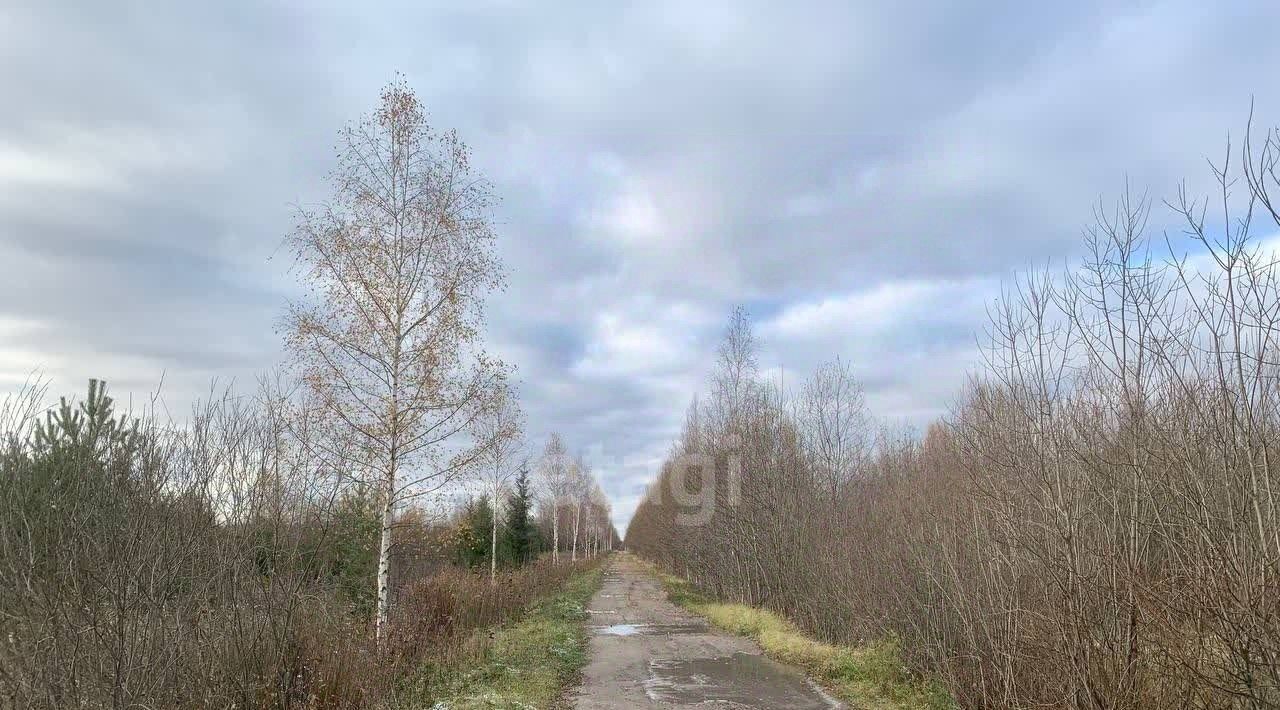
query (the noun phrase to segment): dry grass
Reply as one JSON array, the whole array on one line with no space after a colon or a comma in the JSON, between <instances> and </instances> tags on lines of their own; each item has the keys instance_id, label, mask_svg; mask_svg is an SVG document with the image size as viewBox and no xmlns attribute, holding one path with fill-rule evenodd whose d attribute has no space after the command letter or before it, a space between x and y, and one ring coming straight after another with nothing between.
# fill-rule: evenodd
<instances>
[{"instance_id":1,"label":"dry grass","mask_svg":"<svg viewBox=\"0 0 1280 710\"><path fill-rule=\"evenodd\" d=\"M580 563L578 570L556 593L534 604L525 618L495 628L474 630L449 658L424 663L398 693L396 708L445 707L454 710L477 708L544 708L552 706L571 684L586 661L585 604L600 585L600 566L591 563L585 571Z\"/></svg>"},{"instance_id":2,"label":"dry grass","mask_svg":"<svg viewBox=\"0 0 1280 710\"><path fill-rule=\"evenodd\" d=\"M674 602L706 618L718 628L754 639L771 658L802 669L835 697L856 707L872 710L940 710L957 707L941 687L911 677L904 665L898 644L892 638L857 647L835 645L816 640L804 634L791 622L775 612L742 604L716 602L699 593L687 580L660 571L649 565L661 580L669 598Z\"/></svg>"}]
</instances>

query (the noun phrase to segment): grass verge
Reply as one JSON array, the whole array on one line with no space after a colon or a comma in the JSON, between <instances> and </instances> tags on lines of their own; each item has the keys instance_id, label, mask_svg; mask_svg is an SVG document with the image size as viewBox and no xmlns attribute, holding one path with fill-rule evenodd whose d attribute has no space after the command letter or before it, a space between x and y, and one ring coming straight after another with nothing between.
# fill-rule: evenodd
<instances>
[{"instance_id":1,"label":"grass verge","mask_svg":"<svg viewBox=\"0 0 1280 710\"><path fill-rule=\"evenodd\" d=\"M957 707L948 694L939 685L914 679L903 666L897 642L891 639L860 647L838 646L815 640L805 635L792 623L774 612L744 605L717 602L701 594L685 579L653 569L661 580L669 599L675 603L708 619L715 627L756 640L767 655L779 661L801 668L834 697L854 707L870 710L951 710Z\"/></svg>"},{"instance_id":2,"label":"grass verge","mask_svg":"<svg viewBox=\"0 0 1280 710\"><path fill-rule=\"evenodd\" d=\"M409 682L397 708L432 708L436 710L468 710L482 708L517 708L542 709L555 707L568 687L574 683L586 659L585 605L600 585L601 569L596 567L569 578L559 593L534 603L522 620L508 625L477 631L464 645L463 652L447 661L423 664Z\"/></svg>"}]
</instances>

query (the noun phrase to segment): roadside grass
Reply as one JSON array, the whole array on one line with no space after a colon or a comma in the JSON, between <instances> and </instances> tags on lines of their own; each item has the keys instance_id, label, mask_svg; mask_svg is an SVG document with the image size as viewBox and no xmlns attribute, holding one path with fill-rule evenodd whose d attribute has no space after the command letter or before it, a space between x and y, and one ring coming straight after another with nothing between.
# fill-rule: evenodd
<instances>
[{"instance_id":1,"label":"roadside grass","mask_svg":"<svg viewBox=\"0 0 1280 710\"><path fill-rule=\"evenodd\" d=\"M601 584L601 569L599 565L570 578L559 592L534 604L523 619L512 624L476 631L463 645L462 651L445 661L424 663L403 687L395 708L432 708L436 710L470 710L484 708L515 708L540 710L555 707L567 689L572 686L587 659L585 621L585 605Z\"/></svg>"},{"instance_id":2,"label":"roadside grass","mask_svg":"<svg viewBox=\"0 0 1280 710\"><path fill-rule=\"evenodd\" d=\"M855 707L871 710L952 710L957 707L946 691L936 684L913 678L904 667L897 642L891 638L860 647L837 646L813 639L805 635L792 623L774 612L739 604L717 602L700 593L684 578L664 573L646 562L660 579L671 601L708 619L710 623L729 632L753 638L770 657L802 669L834 697Z\"/></svg>"}]
</instances>

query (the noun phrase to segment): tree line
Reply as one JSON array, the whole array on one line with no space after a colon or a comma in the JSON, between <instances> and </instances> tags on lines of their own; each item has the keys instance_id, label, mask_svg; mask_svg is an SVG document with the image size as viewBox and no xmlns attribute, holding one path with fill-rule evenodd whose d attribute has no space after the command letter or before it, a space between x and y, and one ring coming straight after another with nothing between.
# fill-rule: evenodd
<instances>
[{"instance_id":1,"label":"tree line","mask_svg":"<svg viewBox=\"0 0 1280 710\"><path fill-rule=\"evenodd\" d=\"M741 310L731 318L706 395L695 400L679 439L627 531L626 545L721 598L770 607L822 638L846 643L895 638L914 671L943 681L963 708L1264 708L1280 706L1280 402L1280 275L1271 238L1280 224L1276 201L1280 131L1232 149L1212 168L1217 187L1212 198L1196 198L1185 188L1164 203L1128 193L1096 213L1096 223L1084 231L1084 260L1058 273L1037 269L1008 284L990 310L981 363L949 415L929 425L923 436L875 422L851 364L837 360L820 368L795 392L762 379L751 324ZM1183 234L1157 232L1147 227L1153 211L1172 212Z\"/></svg>"},{"instance_id":2,"label":"tree line","mask_svg":"<svg viewBox=\"0 0 1280 710\"><path fill-rule=\"evenodd\" d=\"M474 567L489 567L491 571L501 565L519 564L539 553L546 553L554 563L567 553L570 562L598 557L616 548L621 539L611 521L612 506L582 456L569 457L560 434L552 433L536 467L538 478L533 480L527 463L518 469L502 508L495 510L488 496L469 497L457 510L455 528L459 538L458 551L461 563Z\"/></svg>"}]
</instances>

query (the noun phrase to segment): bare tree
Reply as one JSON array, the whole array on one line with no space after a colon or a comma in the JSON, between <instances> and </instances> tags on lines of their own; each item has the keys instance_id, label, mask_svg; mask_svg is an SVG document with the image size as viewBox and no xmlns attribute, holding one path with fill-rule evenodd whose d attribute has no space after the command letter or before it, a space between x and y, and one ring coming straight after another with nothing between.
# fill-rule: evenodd
<instances>
[{"instance_id":1,"label":"bare tree","mask_svg":"<svg viewBox=\"0 0 1280 710\"><path fill-rule=\"evenodd\" d=\"M550 506L553 536L552 556L554 563L559 561L559 506L567 494L570 480L570 460L563 442L558 433L552 433L547 441L538 470L545 498Z\"/></svg>"},{"instance_id":2,"label":"bare tree","mask_svg":"<svg viewBox=\"0 0 1280 710\"><path fill-rule=\"evenodd\" d=\"M474 423L473 430L476 439L488 444L479 463L481 475L486 485L492 504L490 539L490 580L496 580L497 545L501 492L504 484L513 476L520 466L515 460L518 453L523 447L522 435L525 417L518 404L513 387L508 386L502 389L491 401Z\"/></svg>"},{"instance_id":3,"label":"bare tree","mask_svg":"<svg viewBox=\"0 0 1280 710\"><path fill-rule=\"evenodd\" d=\"M854 377L849 363L838 359L820 366L802 388L797 415L804 448L819 484L833 500L838 495L843 484L861 468L871 449L872 420L866 406L862 388Z\"/></svg>"},{"instance_id":4,"label":"bare tree","mask_svg":"<svg viewBox=\"0 0 1280 710\"><path fill-rule=\"evenodd\" d=\"M603 551L608 551L611 505L599 482L593 478L591 482L588 498L587 515L590 538L590 556L597 556Z\"/></svg>"},{"instance_id":5,"label":"bare tree","mask_svg":"<svg viewBox=\"0 0 1280 710\"><path fill-rule=\"evenodd\" d=\"M566 492L573 502L574 508L574 517L571 550L571 560L577 561L578 544L584 503L588 502L588 497L591 491L592 480L589 467L581 455L574 457L570 464Z\"/></svg>"},{"instance_id":6,"label":"bare tree","mask_svg":"<svg viewBox=\"0 0 1280 710\"><path fill-rule=\"evenodd\" d=\"M486 357L480 346L484 296L502 284L502 267L494 252L495 237L487 215L492 199L488 184L470 169L468 148L452 133L438 133L428 126L422 104L401 79L384 88L378 110L341 131L331 200L318 210L302 210L291 240L310 298L290 304L285 326L287 343L319 401L344 436L337 454L364 470L381 491L382 522L377 579L377 635L381 640L389 618L392 530L397 505L407 497L445 485L487 445L485 441L451 455L446 443L469 425L504 379L504 367Z\"/></svg>"}]
</instances>

